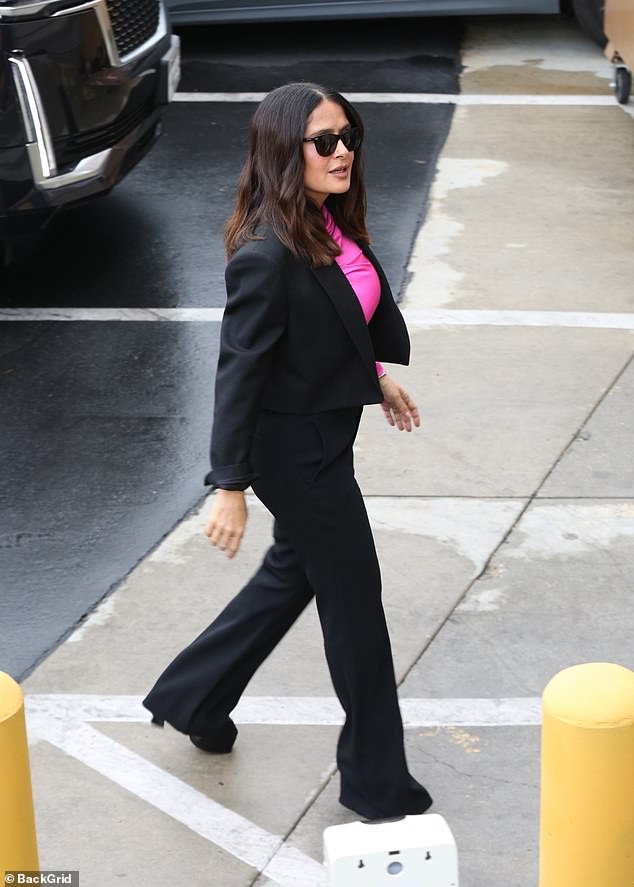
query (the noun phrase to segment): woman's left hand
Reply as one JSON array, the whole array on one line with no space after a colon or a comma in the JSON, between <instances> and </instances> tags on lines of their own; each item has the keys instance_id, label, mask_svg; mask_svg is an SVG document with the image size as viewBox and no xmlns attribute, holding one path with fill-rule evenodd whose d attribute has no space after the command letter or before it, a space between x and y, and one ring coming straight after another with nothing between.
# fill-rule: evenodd
<instances>
[{"instance_id":1,"label":"woman's left hand","mask_svg":"<svg viewBox=\"0 0 634 887\"><path fill-rule=\"evenodd\" d=\"M413 431L413 426L420 427L420 415L416 405L406 390L387 374L379 379L384 398L381 405L388 424L395 426L400 430Z\"/></svg>"}]
</instances>

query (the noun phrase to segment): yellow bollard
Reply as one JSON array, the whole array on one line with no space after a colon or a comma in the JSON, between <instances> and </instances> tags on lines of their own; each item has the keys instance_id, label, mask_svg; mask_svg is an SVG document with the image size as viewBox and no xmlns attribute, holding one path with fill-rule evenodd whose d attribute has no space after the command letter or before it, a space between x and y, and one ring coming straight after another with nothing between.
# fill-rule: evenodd
<instances>
[{"instance_id":1,"label":"yellow bollard","mask_svg":"<svg viewBox=\"0 0 634 887\"><path fill-rule=\"evenodd\" d=\"M565 669L550 681L543 694L541 790L540 865L539 887L634 887L634 672L619 665L606 663L588 663Z\"/></svg>"},{"instance_id":2,"label":"yellow bollard","mask_svg":"<svg viewBox=\"0 0 634 887\"><path fill-rule=\"evenodd\" d=\"M7 674L0 672L0 883L4 883L4 871L17 870L35 871L39 869L27 741L22 692L18 684Z\"/></svg>"}]
</instances>

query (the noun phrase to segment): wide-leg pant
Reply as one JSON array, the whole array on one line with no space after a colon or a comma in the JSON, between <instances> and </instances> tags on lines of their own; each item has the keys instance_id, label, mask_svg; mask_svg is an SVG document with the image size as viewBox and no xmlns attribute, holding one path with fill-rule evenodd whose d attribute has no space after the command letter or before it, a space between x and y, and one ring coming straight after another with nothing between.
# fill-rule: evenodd
<instances>
[{"instance_id":1,"label":"wide-leg pant","mask_svg":"<svg viewBox=\"0 0 634 887\"><path fill-rule=\"evenodd\" d=\"M210 735L234 708L251 677L315 594L331 679L346 716L336 752L341 778L341 802L369 819L424 811L432 803L427 791L410 776L405 759L402 722L398 702L391 649L382 603L380 570L364 503L354 476L352 450L361 411L355 407L307 416L261 412L251 459L260 476L253 484L254 492L275 516L274 542L255 575L206 630L169 665L143 703L158 720L166 720L183 733Z\"/></svg>"}]
</instances>

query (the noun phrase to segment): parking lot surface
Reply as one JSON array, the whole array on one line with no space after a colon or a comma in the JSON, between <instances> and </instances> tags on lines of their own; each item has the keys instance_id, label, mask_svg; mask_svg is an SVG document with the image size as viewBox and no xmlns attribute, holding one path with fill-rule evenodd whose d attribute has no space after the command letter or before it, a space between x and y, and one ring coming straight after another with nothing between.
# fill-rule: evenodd
<instances>
[{"instance_id":1,"label":"parking lot surface","mask_svg":"<svg viewBox=\"0 0 634 887\"><path fill-rule=\"evenodd\" d=\"M395 372L420 404L424 423L418 434L396 436L376 409L366 409L356 449L357 472L377 541L412 770L429 788L456 837L463 887L537 884L540 693L556 671L578 662L600 660L634 667L629 599L634 558L634 470L631 459L634 322L631 270L633 120L611 98L609 67L598 50L564 20L497 19L467 24L459 94L420 88L416 102L367 96L360 106L381 141L372 193L376 251L383 241L413 340L412 366ZM83 885L112 887L116 884L326 887L320 852L323 828L355 817L338 805L334 752L340 716L325 666L316 614L310 607L252 681L235 715L241 733L231 756L205 756L174 731L152 728L139 702L165 663L203 627L255 568L270 540L270 515L252 499L245 550L230 564L210 549L202 532L207 504L194 508L25 682L42 867L80 869ZM216 321L117 322L69 321L41 321L41 337L64 336L72 323L94 339L93 354L108 337L114 362L115 334L134 337L141 354L170 350L163 374L147 356L136 403L159 397L155 419L181 411L181 430L154 444L146 470L159 470L169 498L180 481L195 501L194 475L204 460L208 412L196 366L213 372ZM176 103L174 121L192 112L201 129L214 119L247 119L246 103L216 99ZM219 307L221 290L206 298L199 277L169 278L182 296L144 307ZM92 382L107 417L109 396L94 374ZM31 341L26 319L6 324ZM115 450L127 459L148 445L141 437L137 447ZM168 371L180 358L189 368L185 378ZM411 133L398 152L399 126ZM138 501L155 516L156 499ZM400 176L399 163L422 171ZM85 511L100 507L99 489ZM435 119L439 141L427 143ZM190 80L187 91L203 90L199 80ZM441 106L446 117L424 116ZM183 500L174 500L173 524ZM395 230L395 215L409 220Z\"/></svg>"}]
</instances>

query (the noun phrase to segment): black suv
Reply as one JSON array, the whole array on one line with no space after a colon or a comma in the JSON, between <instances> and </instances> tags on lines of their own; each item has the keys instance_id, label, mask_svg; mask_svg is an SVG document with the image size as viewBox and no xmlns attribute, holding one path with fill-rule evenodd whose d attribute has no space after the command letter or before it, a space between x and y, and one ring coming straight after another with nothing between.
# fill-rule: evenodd
<instances>
[{"instance_id":1,"label":"black suv","mask_svg":"<svg viewBox=\"0 0 634 887\"><path fill-rule=\"evenodd\" d=\"M143 156L159 135L161 107L170 100L179 78L179 40L171 34L162 0L0 0L0 243L38 229L57 208L109 191Z\"/></svg>"}]
</instances>

